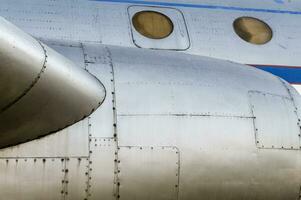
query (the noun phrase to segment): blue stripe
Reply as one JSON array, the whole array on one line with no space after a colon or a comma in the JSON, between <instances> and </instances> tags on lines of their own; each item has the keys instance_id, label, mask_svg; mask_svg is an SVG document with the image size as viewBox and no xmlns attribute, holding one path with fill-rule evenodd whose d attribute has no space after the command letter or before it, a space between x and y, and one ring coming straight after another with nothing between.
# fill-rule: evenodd
<instances>
[{"instance_id":1,"label":"blue stripe","mask_svg":"<svg viewBox=\"0 0 301 200\"><path fill-rule=\"evenodd\" d=\"M288 82L290 83L301 84L301 67L299 68L294 67L278 66L269 66L257 65L253 65L256 67L265 71L269 72L282 78Z\"/></svg>"},{"instance_id":2,"label":"blue stripe","mask_svg":"<svg viewBox=\"0 0 301 200\"><path fill-rule=\"evenodd\" d=\"M234 11L253 12L260 12L269 13L284 14L301 15L301 12L299 11L278 10L274 9L270 9L250 8L239 7L225 6L208 5L202 4L190 4L182 3L162 2L149 1L133 0L92 0L90 1L106 2L117 3L136 4L146 5L161 6L177 7L196 8L206 9L223 10Z\"/></svg>"}]
</instances>

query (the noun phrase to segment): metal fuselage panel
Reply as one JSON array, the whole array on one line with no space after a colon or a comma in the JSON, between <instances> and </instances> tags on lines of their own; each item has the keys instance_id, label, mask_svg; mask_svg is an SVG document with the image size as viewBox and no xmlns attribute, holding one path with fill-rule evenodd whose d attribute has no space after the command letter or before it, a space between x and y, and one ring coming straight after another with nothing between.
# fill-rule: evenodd
<instances>
[{"instance_id":1,"label":"metal fuselage panel","mask_svg":"<svg viewBox=\"0 0 301 200\"><path fill-rule=\"evenodd\" d=\"M164 49L177 49L189 54L208 56L237 62L245 64L249 64L277 75L294 84L301 83L301 77L299 67L301 62L297 59L300 54L300 38L298 34L301 28L297 21L301 20L300 2L294 1L234 1L176 1L172 2L158 1L138 1L128 0L124 1L108 0L80 0L75 3L71 0L50 2L35 0L30 2L1 0L2 7L0 14L29 33L39 38L50 40L63 40L82 42L90 42L129 47L140 47ZM145 38L141 39L132 26L131 19L133 10L153 10L162 12L177 22L175 24L176 29L174 35L180 35L174 38L178 41L167 41L173 38L168 38L159 43ZM273 31L273 39L265 45L256 45L250 44L240 39L233 29L233 21L241 16L246 16L258 18L266 22ZM183 20L175 16L182 14ZM175 43L179 44L178 48L174 45ZM173 13L169 10L179 11ZM183 37L181 41L178 40Z\"/></svg>"},{"instance_id":2,"label":"metal fuselage panel","mask_svg":"<svg viewBox=\"0 0 301 200\"><path fill-rule=\"evenodd\" d=\"M0 0L1 4L0 15L16 24L24 30L43 40L48 45L97 77L103 84L107 91L107 95L102 105L91 116L76 124L57 133L20 145L0 150L0 199L73 199L118 199L131 200L135 199L178 200L256 199L260 200L273 199L298 199L301 192L301 175L300 126L300 115L301 99L298 93L285 82L271 74L252 68L224 61L199 57L202 55L250 64L277 64L299 66L297 57L300 53L298 31L301 27L295 24L301 16L296 14L242 11L231 11L224 9L215 9L169 6L177 9L183 14L187 27L191 47L183 52L154 51L138 49L132 40L128 9L133 3L116 4L111 2L83 1L40 1ZM273 41L265 46L254 46L241 41L232 30L232 21L241 15L249 15L263 19L272 24L275 33ZM272 1L264 4L273 10L284 9L282 5ZM246 7L261 8L263 1L251 2L243 2ZM298 12L299 3L287 4L287 9ZM279 127L282 123L279 115L291 119L284 127ZM241 7L239 2L227 2L227 7ZM280 130L290 130L291 135L283 138ZM221 5L219 1L204 1L204 4ZM266 119L265 114L271 107L276 109ZM263 107L269 103L264 111L256 112ZM156 1L149 6L159 6ZM273 131L272 137L265 130Z\"/></svg>"},{"instance_id":3,"label":"metal fuselage panel","mask_svg":"<svg viewBox=\"0 0 301 200\"><path fill-rule=\"evenodd\" d=\"M297 93L278 78L253 68L174 52L163 52L127 48L111 47L85 43L55 43L51 42L50 46L59 52L65 52L66 56L93 74L104 84L108 94L102 106L88 118L58 133L24 144L6 149L0 151L0 169L5 181L1 181L1 194L4 199L28 199L55 199L59 198L72 199L157 199L294 199L299 195L301 173L301 151L285 146L282 150L281 145L275 144L275 148L262 148L261 144L276 141L267 134L260 144L256 143L257 137L261 139L256 131L257 127L249 92L256 91L263 95L270 95L277 100L283 98L298 107L301 101ZM41 187L28 189L28 176ZM292 126L298 128L299 115L292 113L292 119L297 122ZM300 138L296 135L292 139L300 146ZM36 170L35 176L30 175L30 169ZM277 136L277 123L273 130ZM274 122L273 116L270 116L270 123ZM52 177L48 173L57 174Z\"/></svg>"}]
</instances>

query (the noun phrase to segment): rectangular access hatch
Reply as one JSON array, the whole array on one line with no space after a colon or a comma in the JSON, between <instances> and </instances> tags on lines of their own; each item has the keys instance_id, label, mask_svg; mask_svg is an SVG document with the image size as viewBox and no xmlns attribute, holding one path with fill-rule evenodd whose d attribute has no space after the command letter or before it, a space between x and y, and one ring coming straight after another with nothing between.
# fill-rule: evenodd
<instances>
[{"instance_id":1,"label":"rectangular access hatch","mask_svg":"<svg viewBox=\"0 0 301 200\"><path fill-rule=\"evenodd\" d=\"M252 110L255 118L254 122L256 134L256 143L259 148L284 149L300 149L300 129L296 113L296 109L292 100L292 99L284 96L274 95L256 91L250 91L249 94L251 105Z\"/></svg>"}]
</instances>

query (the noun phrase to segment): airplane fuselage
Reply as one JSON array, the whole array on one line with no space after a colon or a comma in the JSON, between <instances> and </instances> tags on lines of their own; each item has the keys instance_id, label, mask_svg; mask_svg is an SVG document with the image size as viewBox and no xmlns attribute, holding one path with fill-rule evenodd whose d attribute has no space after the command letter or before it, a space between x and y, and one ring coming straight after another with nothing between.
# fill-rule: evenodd
<instances>
[{"instance_id":1,"label":"airplane fuselage","mask_svg":"<svg viewBox=\"0 0 301 200\"><path fill-rule=\"evenodd\" d=\"M9 112L10 108L0 113L0 144L5 147L6 140L9 147L0 150L0 199L65 199L184 200L214 199L235 200L248 199L266 200L301 199L301 150L300 121L301 97L289 83L297 85L301 82L300 62L298 58L301 53L301 38L299 34L301 27L297 22L301 20L300 3L287 1L247 1L243 2L221 1L171 1L97 0L93 1L77 0L22 1L1 0L0 15L37 39L42 41L42 58L55 61L48 64L36 84L41 83L54 65L59 72L61 62L54 58L51 48L97 78L103 84L103 89L89 88L89 84L83 85L67 69L63 75L69 80L49 78L49 91L60 91L60 95L39 93L43 102L28 101L19 113ZM141 35L133 25L133 16L142 11L152 11L166 15L173 23L172 32L162 39L151 39ZM78 110L77 106L84 101L81 94L76 98L74 91L85 91L84 86L92 93L95 89L101 102L92 102L93 113L79 122L55 132L50 128L60 120L47 121L47 112L39 118L40 110L47 110L52 118L71 120L74 115L62 115L60 109ZM239 37L232 26L235 19L246 16L259 19L269 25L272 31L272 38L264 44L258 45L247 42ZM61 100L66 87L66 101L56 107L56 99ZM48 130L44 134L33 124L27 123L33 117L39 128ZM18 49L18 45L5 42L9 47ZM15 113L20 123L12 121ZM11 138L4 133L18 133ZM22 103L23 97L11 105ZM68 101L78 103L71 107ZM51 112L50 105L58 108ZM4 47L0 56L7 52ZM1 125L5 120L12 123ZM77 85L72 85L72 80L76 80ZM269 71L283 79L273 75L264 71ZM266 70L259 70L245 64ZM48 132L55 133L44 137ZM5 111L10 118L5 118ZM34 114L28 114L34 109Z\"/></svg>"}]
</instances>

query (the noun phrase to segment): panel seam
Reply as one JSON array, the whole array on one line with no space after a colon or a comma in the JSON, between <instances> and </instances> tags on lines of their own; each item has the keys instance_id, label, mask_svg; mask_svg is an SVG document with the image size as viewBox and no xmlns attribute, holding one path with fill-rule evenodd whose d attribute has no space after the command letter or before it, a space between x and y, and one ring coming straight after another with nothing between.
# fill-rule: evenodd
<instances>
[{"instance_id":1,"label":"panel seam","mask_svg":"<svg viewBox=\"0 0 301 200\"><path fill-rule=\"evenodd\" d=\"M32 82L28 88L20 95L11 102L5 106L5 107L1 109L0 114L10 108L19 101L25 96L29 93L30 90L37 84L40 79L42 75L45 71L47 67L47 65L46 67L48 57L46 48L45 47L42 43L38 41L38 42L42 49L44 53L44 59L42 67L40 71L36 77Z\"/></svg>"},{"instance_id":2,"label":"panel seam","mask_svg":"<svg viewBox=\"0 0 301 200\"><path fill-rule=\"evenodd\" d=\"M106 45L105 48L105 49L107 53L107 57L109 58L109 64L111 68L111 88L112 102L113 108L112 106L113 112L113 135L115 143L115 150L114 161L115 165L114 170L114 196L116 200L120 199L119 186L120 188L119 172L120 174L119 164L120 162L118 154L120 148L119 147L118 139L117 122L117 111L116 92L115 72L114 68L111 51L110 50Z\"/></svg>"}]
</instances>

